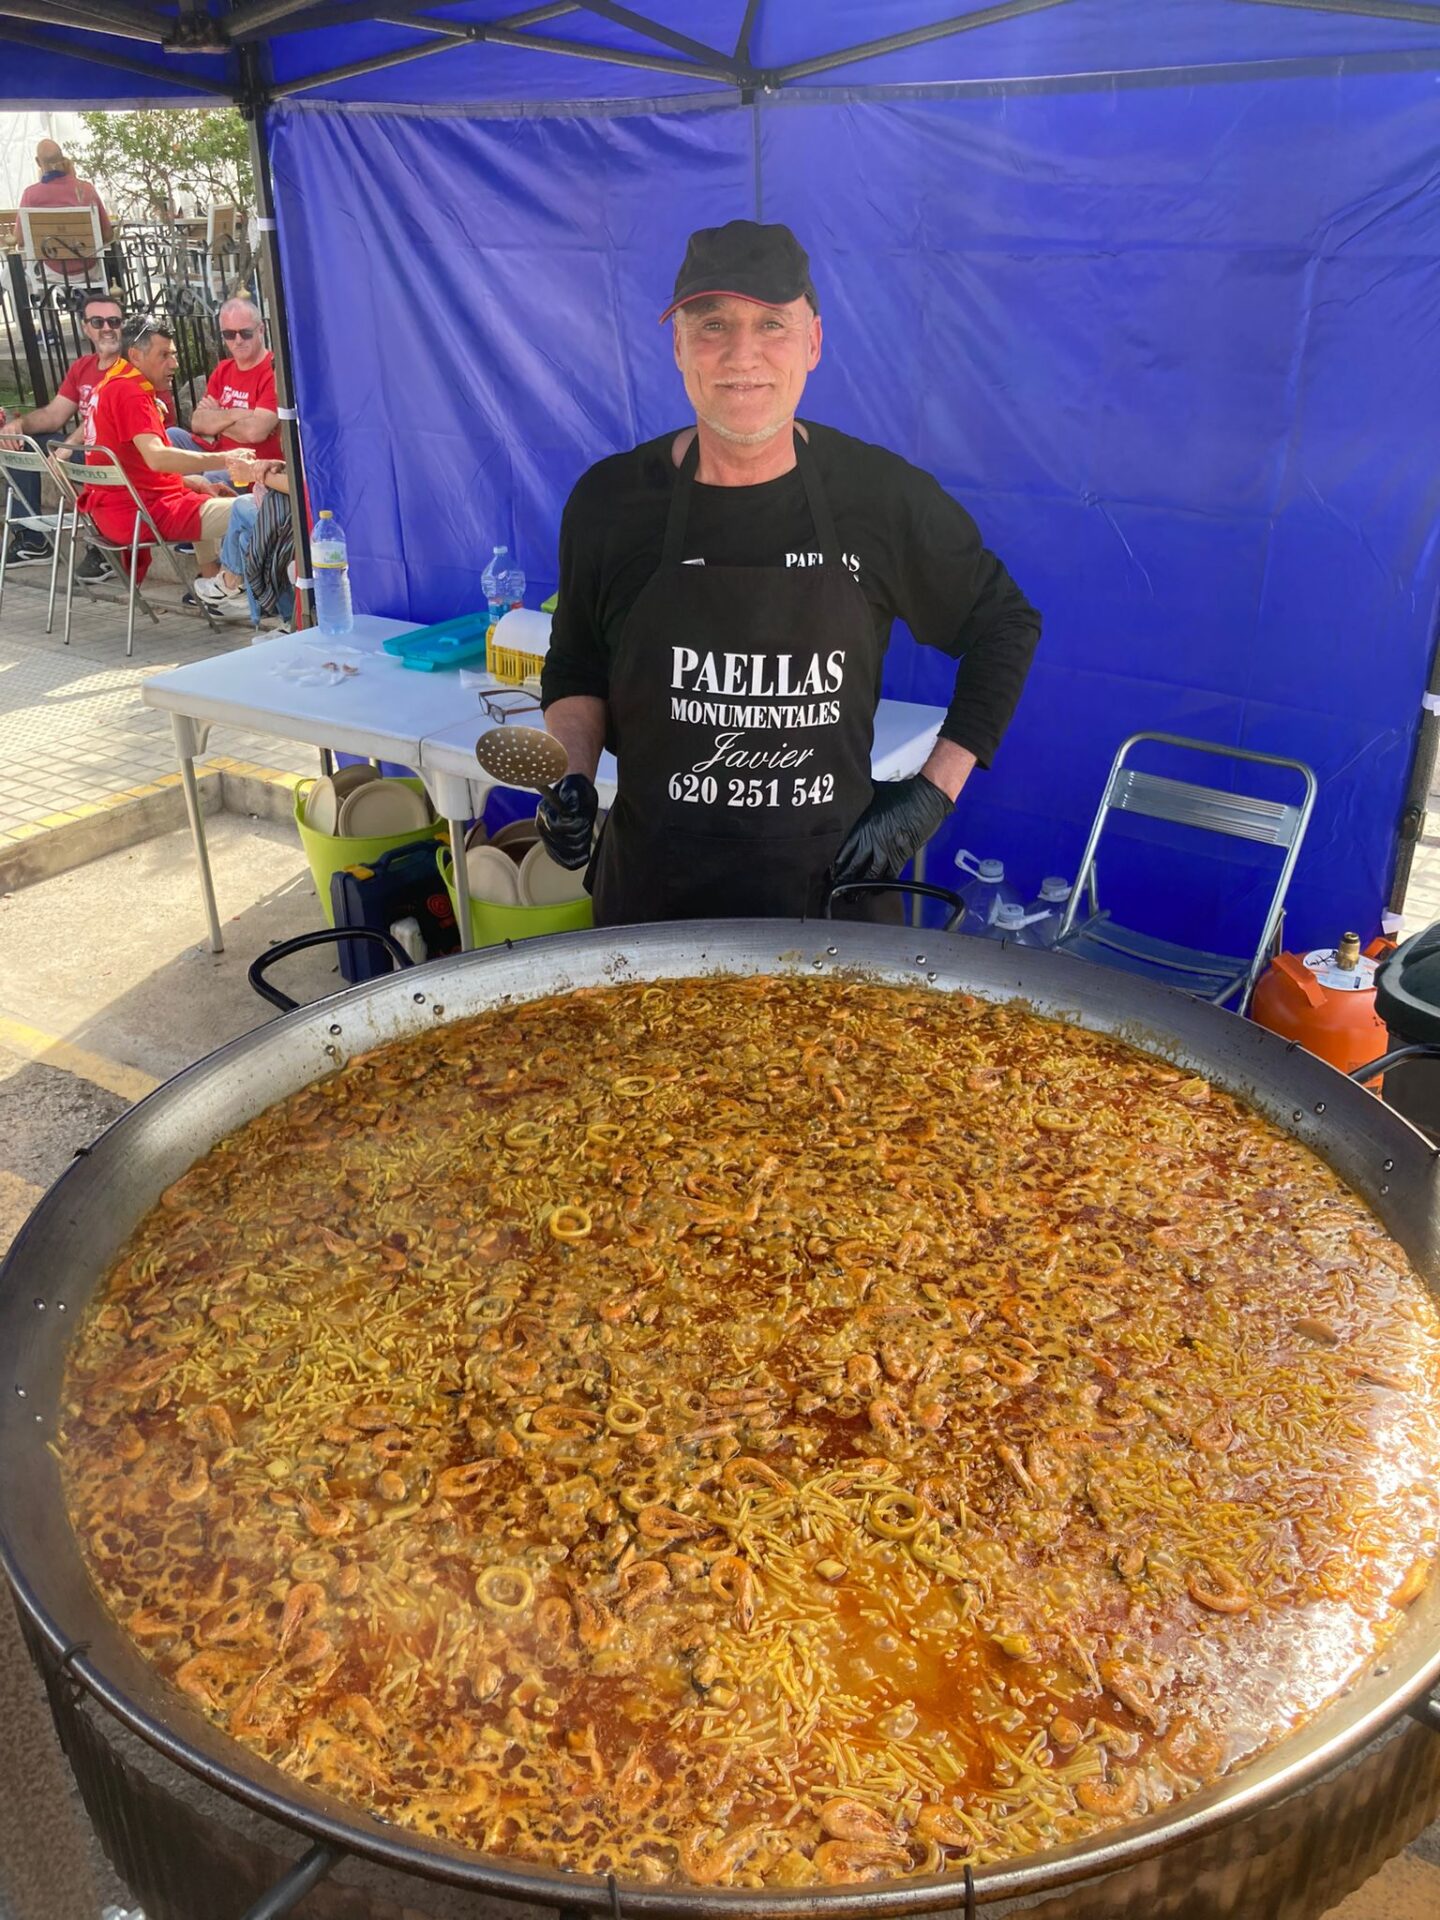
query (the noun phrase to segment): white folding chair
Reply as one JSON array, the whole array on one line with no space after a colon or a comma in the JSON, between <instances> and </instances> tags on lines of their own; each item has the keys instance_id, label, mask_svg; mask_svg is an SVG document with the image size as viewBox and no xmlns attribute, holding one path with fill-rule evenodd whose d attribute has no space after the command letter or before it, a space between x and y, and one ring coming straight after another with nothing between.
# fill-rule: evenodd
<instances>
[{"instance_id":1,"label":"white folding chair","mask_svg":"<svg viewBox=\"0 0 1440 1920\"><path fill-rule=\"evenodd\" d=\"M105 287L104 246L98 210L92 204L55 207L17 209L21 253L42 304L46 294L76 294L89 287Z\"/></svg>"},{"instance_id":2,"label":"white folding chair","mask_svg":"<svg viewBox=\"0 0 1440 1920\"><path fill-rule=\"evenodd\" d=\"M1056 950L1173 986L1221 1006L1238 995L1236 1010L1244 1014L1260 973L1279 936L1285 900L1314 804L1317 787L1312 769L1294 760L1161 733L1137 733L1124 741L1115 757L1055 942ZM1243 839L1281 849L1284 855L1252 955L1225 955L1154 938L1116 923L1099 905L1096 865L1097 848L1109 815L1119 812ZM1260 799L1145 772L1126 763L1133 750L1145 743L1286 770L1299 776L1302 795L1292 803ZM1081 902L1088 894L1089 914L1078 924Z\"/></svg>"},{"instance_id":3,"label":"white folding chair","mask_svg":"<svg viewBox=\"0 0 1440 1920\"><path fill-rule=\"evenodd\" d=\"M0 443L0 471L5 483L4 517L0 529L0 608L3 604L5 580L12 532L21 529L47 536L51 543L50 581L46 628L47 635L53 628L59 554L67 511L67 502L62 491L58 512L51 514L34 512L15 476L24 473L37 473L44 477L52 472L49 458L32 436L13 434L7 437L20 439L20 448L9 448Z\"/></svg>"},{"instance_id":4,"label":"white folding chair","mask_svg":"<svg viewBox=\"0 0 1440 1920\"><path fill-rule=\"evenodd\" d=\"M52 462L52 471L71 512L71 538L68 560L64 641L69 644L75 569L76 539L105 555L128 580L127 606L126 657L132 656L136 599L157 626L160 617L140 588L136 576L140 551L147 546L164 552L182 586L192 590L198 567L194 555L181 553L160 531L110 447L99 445L87 449L88 455L105 454L105 462L90 461L67 472L64 462ZM122 491L134 511L129 540L114 540L100 530L83 501L83 491L91 486ZM195 596L208 626L215 632L223 631L221 624L200 596ZM82 579L82 586L91 599L99 598Z\"/></svg>"}]
</instances>

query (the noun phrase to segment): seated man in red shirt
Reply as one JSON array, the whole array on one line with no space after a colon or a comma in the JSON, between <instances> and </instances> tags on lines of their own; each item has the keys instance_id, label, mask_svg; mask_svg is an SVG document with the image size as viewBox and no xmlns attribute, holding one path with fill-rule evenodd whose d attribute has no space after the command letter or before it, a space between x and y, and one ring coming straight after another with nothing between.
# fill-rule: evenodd
<instances>
[{"instance_id":1,"label":"seated man in red shirt","mask_svg":"<svg viewBox=\"0 0 1440 1920\"><path fill-rule=\"evenodd\" d=\"M95 399L88 464L103 463L110 448L163 537L174 542L194 542L198 561L214 568L233 502L204 477L216 456L170 446L156 392L168 385L178 365L173 338L164 324L146 319L126 328L124 353L101 379ZM105 538L125 545L132 539L135 517L132 503L120 489L89 487L81 500ZM231 454L236 479L249 478L249 453ZM143 579L150 555L141 551L139 578ZM152 542L148 530L141 524L141 549Z\"/></svg>"},{"instance_id":2,"label":"seated man in red shirt","mask_svg":"<svg viewBox=\"0 0 1440 1920\"><path fill-rule=\"evenodd\" d=\"M98 381L120 356L123 317L119 301L103 291L86 295L82 310L83 328L93 350L71 364L53 399L7 423L15 434L34 436L45 450L67 457L87 436ZM49 557L49 541L42 535L23 528L14 538L10 563ZM15 480L33 515L42 513L40 474L15 475ZM1 435L0 443L19 445ZM0 424L5 423L4 411L0 408Z\"/></svg>"},{"instance_id":3,"label":"seated man in red shirt","mask_svg":"<svg viewBox=\"0 0 1440 1920\"><path fill-rule=\"evenodd\" d=\"M273 354L266 348L260 314L251 302L235 298L221 307L219 319L222 338L232 357L219 362L209 379L204 397L193 408L189 431L175 427L169 431L170 445L196 451L212 447L222 453L237 449L250 452L258 459L281 459ZM212 464L218 470L225 464L222 459ZM218 471L212 471L210 478L219 479Z\"/></svg>"}]
</instances>

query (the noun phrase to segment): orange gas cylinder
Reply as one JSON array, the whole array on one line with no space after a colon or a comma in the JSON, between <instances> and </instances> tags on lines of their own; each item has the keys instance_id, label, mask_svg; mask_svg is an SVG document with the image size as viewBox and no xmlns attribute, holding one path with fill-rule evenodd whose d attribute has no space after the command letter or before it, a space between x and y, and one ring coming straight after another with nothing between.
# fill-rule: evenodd
<instances>
[{"instance_id":1,"label":"orange gas cylinder","mask_svg":"<svg viewBox=\"0 0 1440 1920\"><path fill-rule=\"evenodd\" d=\"M1349 1072L1386 1052L1389 1043L1386 1028L1375 1010L1375 978L1378 960L1393 949L1394 943L1379 937L1361 954L1358 934L1346 933L1336 949L1317 949L1302 955L1286 952L1279 954L1256 985L1249 1016L1265 1028L1298 1043L1339 1070Z\"/></svg>"}]
</instances>

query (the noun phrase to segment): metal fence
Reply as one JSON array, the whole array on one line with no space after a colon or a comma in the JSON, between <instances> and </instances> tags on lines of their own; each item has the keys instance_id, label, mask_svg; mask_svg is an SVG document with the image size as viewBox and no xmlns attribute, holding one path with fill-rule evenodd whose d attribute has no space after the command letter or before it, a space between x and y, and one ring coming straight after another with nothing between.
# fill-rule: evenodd
<instances>
[{"instance_id":1,"label":"metal fence","mask_svg":"<svg viewBox=\"0 0 1440 1920\"><path fill-rule=\"evenodd\" d=\"M174 387L183 420L223 353L217 318L225 299L250 298L264 311L266 305L255 256L244 235L211 244L179 227L157 225L127 229L89 273L64 279L14 252L5 257L0 283L0 383L17 389L24 409L45 404L54 394L70 362L94 349L82 330L81 309L87 293L108 292L118 300L127 318L143 314L167 319L173 329L179 365Z\"/></svg>"}]
</instances>

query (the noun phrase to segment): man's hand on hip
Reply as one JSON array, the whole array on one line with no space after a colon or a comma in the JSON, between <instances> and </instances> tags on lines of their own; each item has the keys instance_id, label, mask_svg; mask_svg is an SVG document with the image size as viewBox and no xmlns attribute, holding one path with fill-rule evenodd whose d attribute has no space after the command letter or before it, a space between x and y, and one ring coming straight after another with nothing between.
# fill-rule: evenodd
<instances>
[{"instance_id":1,"label":"man's hand on hip","mask_svg":"<svg viewBox=\"0 0 1440 1920\"><path fill-rule=\"evenodd\" d=\"M908 779L877 783L870 805L851 828L834 859L833 878L836 886L854 881L893 879L952 811L950 798L921 773Z\"/></svg>"},{"instance_id":2,"label":"man's hand on hip","mask_svg":"<svg viewBox=\"0 0 1440 1920\"><path fill-rule=\"evenodd\" d=\"M592 780L582 773L568 773L556 784L553 801L548 794L541 799L536 816L540 837L554 861L564 869L577 870L586 867L591 856L595 818L598 810L598 796Z\"/></svg>"}]
</instances>

